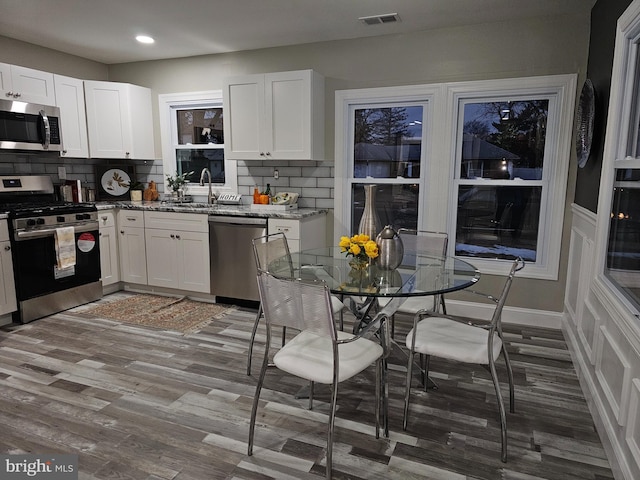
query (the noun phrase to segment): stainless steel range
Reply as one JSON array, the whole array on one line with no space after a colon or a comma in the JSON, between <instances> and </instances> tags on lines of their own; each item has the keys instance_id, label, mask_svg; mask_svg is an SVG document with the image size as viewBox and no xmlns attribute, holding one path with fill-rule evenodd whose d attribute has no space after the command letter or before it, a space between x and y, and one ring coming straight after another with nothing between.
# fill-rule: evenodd
<instances>
[{"instance_id":1,"label":"stainless steel range","mask_svg":"<svg viewBox=\"0 0 640 480\"><path fill-rule=\"evenodd\" d=\"M9 226L18 310L14 316L14 321L26 322L99 299L102 295L97 209L94 204L61 202L56 200L51 178L47 176L0 176L0 211L8 212Z\"/></svg>"}]
</instances>

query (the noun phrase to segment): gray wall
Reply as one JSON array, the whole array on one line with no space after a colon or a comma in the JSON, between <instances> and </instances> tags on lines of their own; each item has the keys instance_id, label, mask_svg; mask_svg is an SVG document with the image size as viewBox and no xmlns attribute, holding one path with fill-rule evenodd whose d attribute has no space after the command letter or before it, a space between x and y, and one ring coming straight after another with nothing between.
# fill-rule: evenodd
<instances>
[{"instance_id":1,"label":"gray wall","mask_svg":"<svg viewBox=\"0 0 640 480\"><path fill-rule=\"evenodd\" d=\"M632 0L599 0L592 9L591 30L588 60L587 77L592 80L596 96L593 143L590 156L585 167L578 170L576 185L575 202L593 212L597 212L601 171L610 91L617 20L629 5Z\"/></svg>"},{"instance_id":2,"label":"gray wall","mask_svg":"<svg viewBox=\"0 0 640 480\"><path fill-rule=\"evenodd\" d=\"M319 43L218 55L202 56L162 61L140 62L108 66L108 80L142 85L151 88L154 100L154 123L159 130L157 94L220 89L224 76L248 73L262 73L312 68L325 76L325 121L327 162L320 162L303 167L294 163L279 164L282 182L288 185L298 184L317 189L317 196L307 195L318 207L330 203L333 193L330 187L333 171L331 162L334 150L334 94L336 90L358 88L557 74L578 73L580 86L585 77L588 47L590 14L587 6L584 12L564 16L539 18L531 20L479 25L362 39ZM567 259L569 222L565 221L560 277L557 282L522 279L514 284L509 303L522 307L562 312ZM243 189L255 182L264 184L271 172L271 164L263 165L258 162L239 165ZM573 152L571 162L567 193L568 205L573 201L576 160ZM0 36L0 62L24 64L17 59L6 55L5 41ZM500 280L485 276L481 282L488 288L494 288ZM46 66L30 60L28 66L47 70ZM160 152L160 136L156 135L156 150ZM80 64L76 75L71 72L65 74L82 77ZM336 236L331 231L329 240Z\"/></svg>"}]
</instances>

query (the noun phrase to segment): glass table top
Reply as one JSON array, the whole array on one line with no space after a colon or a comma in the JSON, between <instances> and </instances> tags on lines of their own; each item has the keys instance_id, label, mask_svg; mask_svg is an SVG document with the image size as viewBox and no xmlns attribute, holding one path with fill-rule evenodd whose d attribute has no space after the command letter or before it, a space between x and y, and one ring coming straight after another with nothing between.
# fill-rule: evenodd
<instances>
[{"instance_id":1,"label":"glass table top","mask_svg":"<svg viewBox=\"0 0 640 480\"><path fill-rule=\"evenodd\" d=\"M399 267L393 270L386 270L379 267L375 260L362 270L354 269L349 263L352 257L346 257L336 245L319 249L307 250L291 254L291 266L285 257L277 259L268 265L268 271L275 276L291 276L292 269L295 277L324 280L333 294L356 295L371 297L406 297L443 294L467 288L479 280L480 274L476 267L467 262L454 257L436 257L405 250L403 260Z\"/></svg>"}]
</instances>

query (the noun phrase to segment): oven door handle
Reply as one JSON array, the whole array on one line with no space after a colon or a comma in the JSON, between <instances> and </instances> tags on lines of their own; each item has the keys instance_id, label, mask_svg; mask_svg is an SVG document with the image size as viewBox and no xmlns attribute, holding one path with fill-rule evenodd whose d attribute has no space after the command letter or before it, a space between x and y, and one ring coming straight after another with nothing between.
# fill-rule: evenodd
<instances>
[{"instance_id":1,"label":"oven door handle","mask_svg":"<svg viewBox=\"0 0 640 480\"><path fill-rule=\"evenodd\" d=\"M56 230L55 228L50 228L46 229L42 229L29 231L24 231L16 232L16 241L52 236L55 234ZM75 232L84 232L98 230L99 226L97 222L90 222L92 223L83 224L75 226L74 227Z\"/></svg>"}]
</instances>

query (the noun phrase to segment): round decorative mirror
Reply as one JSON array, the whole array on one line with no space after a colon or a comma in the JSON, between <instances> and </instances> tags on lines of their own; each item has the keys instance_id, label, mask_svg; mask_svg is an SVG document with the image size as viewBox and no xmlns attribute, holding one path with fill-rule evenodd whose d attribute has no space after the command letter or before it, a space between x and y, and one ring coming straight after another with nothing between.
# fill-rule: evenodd
<instances>
[{"instance_id":1,"label":"round decorative mirror","mask_svg":"<svg viewBox=\"0 0 640 480\"><path fill-rule=\"evenodd\" d=\"M586 79L581 92L576 114L576 151L579 168L583 168L586 165L590 155L593 133L595 110L595 95L593 85L590 79Z\"/></svg>"}]
</instances>

